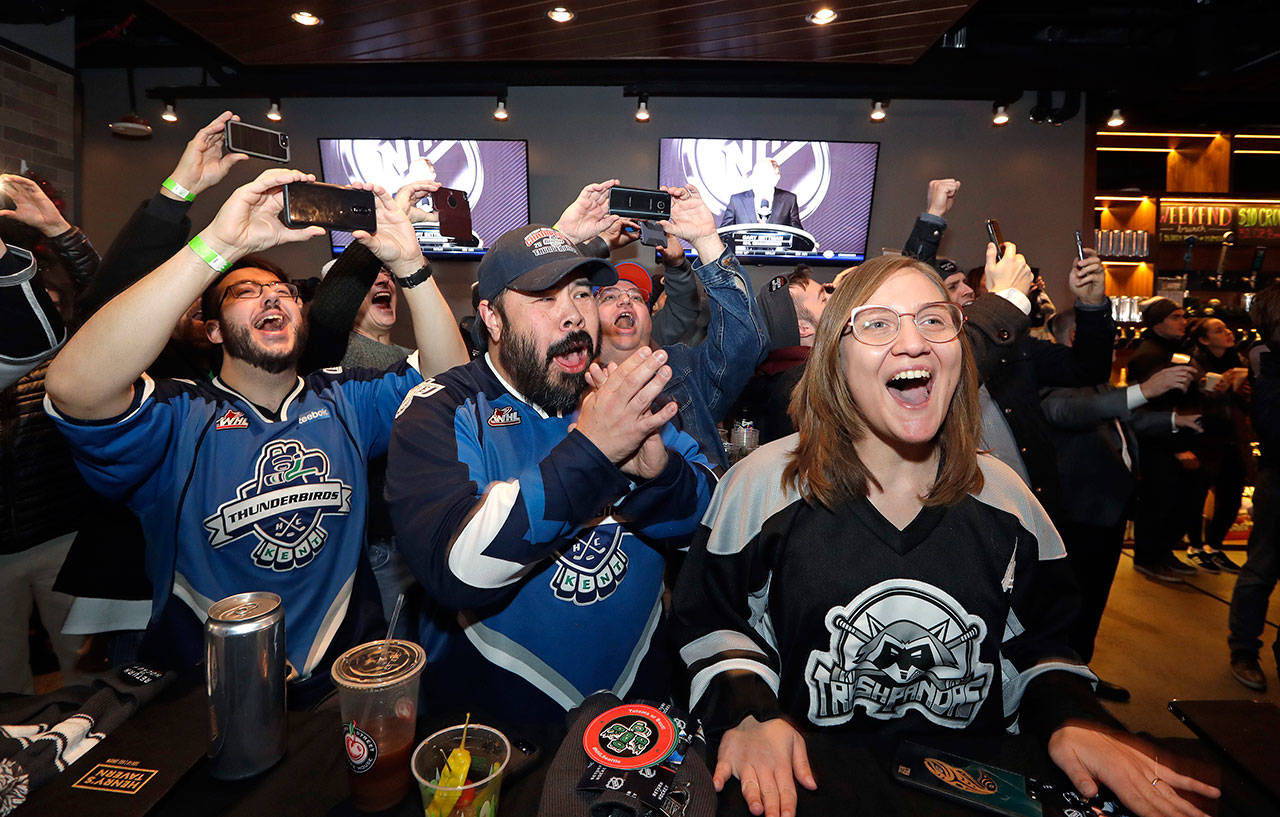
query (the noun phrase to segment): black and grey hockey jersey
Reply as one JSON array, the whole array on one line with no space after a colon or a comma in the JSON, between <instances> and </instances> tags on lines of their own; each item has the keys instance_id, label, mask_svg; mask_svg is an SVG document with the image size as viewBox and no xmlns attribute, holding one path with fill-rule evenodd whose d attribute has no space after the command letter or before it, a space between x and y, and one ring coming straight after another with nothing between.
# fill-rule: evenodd
<instances>
[{"instance_id":1,"label":"black and grey hockey jersey","mask_svg":"<svg viewBox=\"0 0 1280 817\"><path fill-rule=\"evenodd\" d=\"M674 594L675 635L690 676L690 705L714 730L732 727L748 714L763 719L782 713L813 727L832 727L882 734L946 730L1017 731L1020 702L1032 679L1054 677L1078 688L1095 677L1067 648L1064 637L1077 605L1062 542L1041 506L1011 469L991 456L979 455L985 486L954 505L924 508L904 530L897 529L863 498L832 511L806 501L780 478L797 438L793 435L764 446L729 472L715 491Z\"/></svg>"}]
</instances>

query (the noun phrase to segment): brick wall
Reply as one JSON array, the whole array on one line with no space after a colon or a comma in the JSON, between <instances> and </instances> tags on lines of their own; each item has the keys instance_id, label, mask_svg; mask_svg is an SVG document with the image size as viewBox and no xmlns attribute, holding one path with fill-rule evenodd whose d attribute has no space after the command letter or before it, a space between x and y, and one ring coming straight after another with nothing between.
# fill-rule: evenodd
<instances>
[{"instance_id":1,"label":"brick wall","mask_svg":"<svg viewBox=\"0 0 1280 817\"><path fill-rule=\"evenodd\" d=\"M32 170L48 179L65 199L68 219L75 211L74 77L70 72L17 52L0 45L0 170L17 173L24 159Z\"/></svg>"}]
</instances>

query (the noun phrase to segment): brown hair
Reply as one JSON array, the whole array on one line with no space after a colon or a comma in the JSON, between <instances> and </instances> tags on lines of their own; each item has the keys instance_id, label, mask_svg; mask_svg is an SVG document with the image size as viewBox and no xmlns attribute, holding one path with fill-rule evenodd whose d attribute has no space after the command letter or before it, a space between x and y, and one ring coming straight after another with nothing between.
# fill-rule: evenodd
<instances>
[{"instance_id":1,"label":"brown hair","mask_svg":"<svg viewBox=\"0 0 1280 817\"><path fill-rule=\"evenodd\" d=\"M905 269L922 273L938 288L940 300L949 300L943 280L928 266L913 258L883 256L864 263L841 283L827 303L815 336L815 343L805 371L791 398L789 413L800 437L782 475L783 484L793 486L810 502L817 502L829 508L869 493L869 484L878 484L856 452L855 444L868 433L867 421L857 407L841 364L840 341L852 309L866 303L872 294L893 275ZM979 490L984 482L976 460L979 444L980 424L977 371L968 341L962 336L957 339L962 349L960 376L947 412L934 441L940 452L938 475L927 495L921 498L925 505L943 505L957 502L967 493Z\"/></svg>"}]
</instances>

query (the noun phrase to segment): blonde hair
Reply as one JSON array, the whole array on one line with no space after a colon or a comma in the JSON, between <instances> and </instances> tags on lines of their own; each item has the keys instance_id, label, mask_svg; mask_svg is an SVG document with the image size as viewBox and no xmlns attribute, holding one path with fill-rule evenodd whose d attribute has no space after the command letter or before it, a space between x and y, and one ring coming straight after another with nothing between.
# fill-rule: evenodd
<instances>
[{"instance_id":1,"label":"blonde hair","mask_svg":"<svg viewBox=\"0 0 1280 817\"><path fill-rule=\"evenodd\" d=\"M854 307L863 305L884 282L902 270L921 272L939 289L939 300L948 300L947 289L936 272L914 258L880 257L864 263L842 281L825 305L806 370L793 394L788 412L800 436L781 477L809 501L832 509L848 500L869 495L869 485L878 483L858 455L855 445L868 434L868 421L856 405L840 359L840 339ZM982 476L977 463L980 428L977 369L967 340L962 336L957 339L962 349L960 377L943 421L933 441L940 453L937 479L922 500L925 505L948 505L981 488Z\"/></svg>"}]
</instances>

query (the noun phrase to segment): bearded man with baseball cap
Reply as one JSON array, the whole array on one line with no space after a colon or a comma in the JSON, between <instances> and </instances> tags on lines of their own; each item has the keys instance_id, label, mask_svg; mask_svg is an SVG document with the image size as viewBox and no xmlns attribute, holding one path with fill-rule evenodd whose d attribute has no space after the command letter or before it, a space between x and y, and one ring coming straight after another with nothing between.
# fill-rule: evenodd
<instances>
[{"instance_id":1,"label":"bearded man with baseball cap","mask_svg":"<svg viewBox=\"0 0 1280 817\"><path fill-rule=\"evenodd\" d=\"M616 365L593 364L600 334L594 287L616 285L617 273L607 261L583 256L574 244L582 237L532 223L507 233L494 243L479 266L477 339L487 350L481 357L424 382L406 398L395 426L389 456L387 494L400 551L440 609L420 622L420 639L430 655L422 694L434 711L471 711L517 723L557 723L589 694L605 688L622 697L667 698L671 687L662 598L665 557L694 531L715 486L715 476L693 439L670 424L678 406L661 395L672 376L665 352L642 348Z\"/></svg>"}]
</instances>

